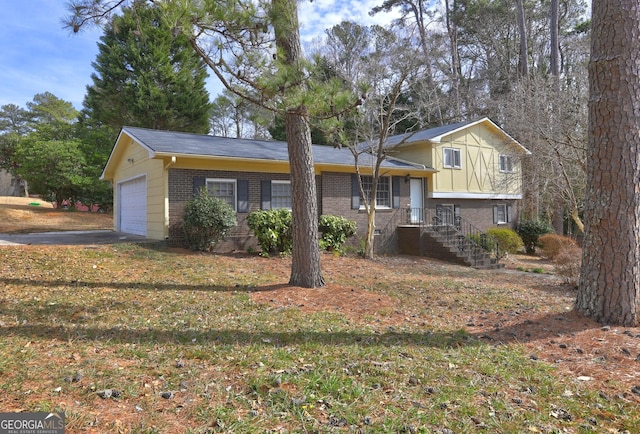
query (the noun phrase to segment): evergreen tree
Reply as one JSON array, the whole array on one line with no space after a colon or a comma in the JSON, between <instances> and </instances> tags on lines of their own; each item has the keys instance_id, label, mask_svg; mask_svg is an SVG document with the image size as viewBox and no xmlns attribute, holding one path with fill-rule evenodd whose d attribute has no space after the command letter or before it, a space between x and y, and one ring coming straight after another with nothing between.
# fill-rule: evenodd
<instances>
[{"instance_id":1,"label":"evergreen tree","mask_svg":"<svg viewBox=\"0 0 640 434\"><path fill-rule=\"evenodd\" d=\"M209 95L204 83L208 75L206 66L190 46L188 38L180 33L175 35L163 19L159 8L144 1L135 1L128 7L124 7L122 15L114 16L105 27L94 66L96 73L92 75L93 85L88 86L84 102L85 116L118 130L125 125L165 130L205 133L209 130Z\"/></svg>"},{"instance_id":2,"label":"evergreen tree","mask_svg":"<svg viewBox=\"0 0 640 434\"><path fill-rule=\"evenodd\" d=\"M61 99L49 92L45 92L40 94L36 94L31 102L27 103L29 120L28 124L32 134L36 134L40 140L68 140L74 138L75 123L79 114L70 102Z\"/></svg>"},{"instance_id":3,"label":"evergreen tree","mask_svg":"<svg viewBox=\"0 0 640 434\"><path fill-rule=\"evenodd\" d=\"M303 55L299 30L297 0L273 0L264 2L244 1L212 1L190 2L168 0L159 2L177 33L186 35L194 49L227 88L234 93L274 113L284 114L290 166L292 199L293 239L290 285L305 287L320 287L325 283L321 273L318 237L318 209L309 119L336 117L354 107L358 101L335 82L321 83L309 79L307 62ZM84 25L95 22L119 7L129 4L129 0L72 0L68 6L71 16L66 19L67 26L78 32Z\"/></svg>"}]
</instances>

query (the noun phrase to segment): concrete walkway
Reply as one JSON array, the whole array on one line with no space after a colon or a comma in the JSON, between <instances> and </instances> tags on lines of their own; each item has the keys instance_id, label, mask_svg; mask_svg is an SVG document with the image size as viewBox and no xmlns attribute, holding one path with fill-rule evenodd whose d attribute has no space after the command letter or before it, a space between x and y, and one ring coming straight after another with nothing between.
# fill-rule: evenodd
<instances>
[{"instance_id":1,"label":"concrete walkway","mask_svg":"<svg viewBox=\"0 0 640 434\"><path fill-rule=\"evenodd\" d=\"M123 233L110 230L94 230L92 231L69 231L20 234L6 234L0 233L0 246L21 245L83 245L110 244L126 242L140 242L151 241L142 236Z\"/></svg>"}]
</instances>

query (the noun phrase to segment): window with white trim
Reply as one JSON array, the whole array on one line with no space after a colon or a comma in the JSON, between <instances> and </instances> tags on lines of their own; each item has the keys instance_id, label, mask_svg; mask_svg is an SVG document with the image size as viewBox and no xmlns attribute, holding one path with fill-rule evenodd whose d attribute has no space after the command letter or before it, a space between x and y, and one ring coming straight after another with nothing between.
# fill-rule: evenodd
<instances>
[{"instance_id":1,"label":"window with white trim","mask_svg":"<svg viewBox=\"0 0 640 434\"><path fill-rule=\"evenodd\" d=\"M232 179L206 179L207 192L212 196L223 200L226 202L236 211L237 196L236 180Z\"/></svg>"},{"instance_id":2,"label":"window with white trim","mask_svg":"<svg viewBox=\"0 0 640 434\"><path fill-rule=\"evenodd\" d=\"M461 150L457 148L443 148L443 164L445 168L461 168Z\"/></svg>"},{"instance_id":3,"label":"window with white trim","mask_svg":"<svg viewBox=\"0 0 640 434\"><path fill-rule=\"evenodd\" d=\"M511 222L511 206L504 204L499 204L494 206L493 212L494 214L494 224L506 224Z\"/></svg>"},{"instance_id":4,"label":"window with white trim","mask_svg":"<svg viewBox=\"0 0 640 434\"><path fill-rule=\"evenodd\" d=\"M282 208L287 209L291 209L291 185L290 181L280 181L274 180L271 184L271 208L274 209Z\"/></svg>"},{"instance_id":5,"label":"window with white trim","mask_svg":"<svg viewBox=\"0 0 640 434\"><path fill-rule=\"evenodd\" d=\"M513 161L511 156L509 155L499 155L499 171L501 172L505 172L509 173L513 172Z\"/></svg>"},{"instance_id":6,"label":"window with white trim","mask_svg":"<svg viewBox=\"0 0 640 434\"><path fill-rule=\"evenodd\" d=\"M378 179L375 204L376 208L391 208L392 191L391 190L391 179L387 176L377 178ZM373 185L373 177L369 176L362 176L362 186L367 200L369 200Z\"/></svg>"}]
</instances>

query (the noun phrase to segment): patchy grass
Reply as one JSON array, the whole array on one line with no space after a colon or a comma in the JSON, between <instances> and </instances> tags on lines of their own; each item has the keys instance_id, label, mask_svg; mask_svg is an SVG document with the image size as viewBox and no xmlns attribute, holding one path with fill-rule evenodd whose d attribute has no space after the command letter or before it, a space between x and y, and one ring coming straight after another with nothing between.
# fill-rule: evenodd
<instances>
[{"instance_id":1,"label":"patchy grass","mask_svg":"<svg viewBox=\"0 0 640 434\"><path fill-rule=\"evenodd\" d=\"M95 213L71 211L53 208L50 203L34 199L7 197L0 197L0 233L22 233L76 230L113 229L112 215L108 213Z\"/></svg>"},{"instance_id":2,"label":"patchy grass","mask_svg":"<svg viewBox=\"0 0 640 434\"><path fill-rule=\"evenodd\" d=\"M328 287L314 290L287 287L288 258L206 255L151 245L122 244L96 247L11 246L0 249L0 407L4 411L65 411L68 432L390 432L639 432L637 402L624 383L617 392L577 377L586 373L568 372L529 346L523 333L507 328L507 317L528 325L528 315L561 316L570 304L571 294L548 275L483 272L416 258L384 258L372 261L323 255L323 267ZM559 338L554 328L539 337L546 343ZM499 337L501 331L521 338L508 341Z\"/></svg>"}]
</instances>

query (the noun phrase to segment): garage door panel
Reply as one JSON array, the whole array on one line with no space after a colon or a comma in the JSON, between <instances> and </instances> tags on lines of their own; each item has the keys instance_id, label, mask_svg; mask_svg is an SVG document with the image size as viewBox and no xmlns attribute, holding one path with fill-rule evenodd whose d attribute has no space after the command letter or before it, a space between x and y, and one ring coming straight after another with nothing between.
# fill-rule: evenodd
<instances>
[{"instance_id":1,"label":"garage door panel","mask_svg":"<svg viewBox=\"0 0 640 434\"><path fill-rule=\"evenodd\" d=\"M127 233L146 236L147 228L146 195L146 177L136 178L136 179L124 182L120 184L120 196L119 200L120 210L120 231Z\"/></svg>"}]
</instances>

